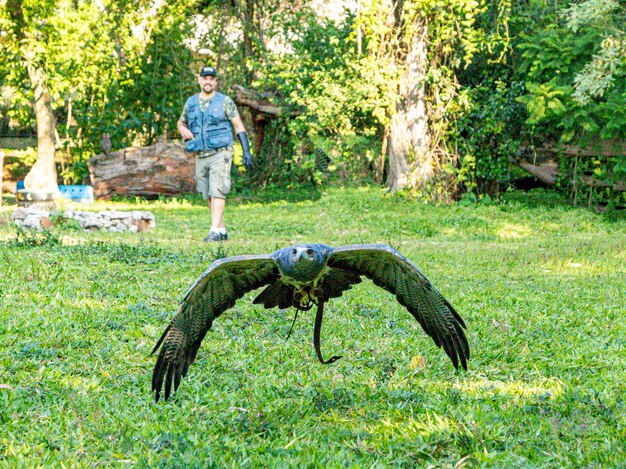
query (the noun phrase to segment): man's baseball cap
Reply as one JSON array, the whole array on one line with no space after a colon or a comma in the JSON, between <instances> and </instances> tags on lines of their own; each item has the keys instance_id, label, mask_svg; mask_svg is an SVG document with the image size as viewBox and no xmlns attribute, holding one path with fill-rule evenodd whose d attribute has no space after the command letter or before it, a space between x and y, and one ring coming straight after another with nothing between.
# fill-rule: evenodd
<instances>
[{"instance_id":1,"label":"man's baseball cap","mask_svg":"<svg viewBox=\"0 0 626 469\"><path fill-rule=\"evenodd\" d=\"M207 66L206 66L200 69L199 76L203 77L205 76L209 76L216 77L217 75L215 68Z\"/></svg>"}]
</instances>

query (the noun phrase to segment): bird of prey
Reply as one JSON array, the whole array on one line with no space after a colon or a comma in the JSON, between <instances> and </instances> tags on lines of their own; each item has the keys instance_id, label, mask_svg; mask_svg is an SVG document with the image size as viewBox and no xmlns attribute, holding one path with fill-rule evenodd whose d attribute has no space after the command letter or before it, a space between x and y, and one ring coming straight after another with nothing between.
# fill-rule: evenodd
<instances>
[{"instance_id":1,"label":"bird of prey","mask_svg":"<svg viewBox=\"0 0 626 469\"><path fill-rule=\"evenodd\" d=\"M280 249L270 254L237 256L215 260L189 289L183 299L179 310L161 336L152 352L161 349L153 372L152 389L158 402L164 384L165 399L169 399L172 389L176 390L195 358L202 341L216 319L246 293L265 286L252 303L269 308L278 307L282 309L293 306L296 311L292 328L299 311L317 307L314 329L314 346L319 362L326 364L331 363L342 357L335 356L324 361L320 349L320 336L324 305L329 299L339 297L366 276L378 286L394 294L401 305L405 306L438 347L442 347L458 370L459 363L465 370L470 355L469 346L464 331L465 325L463 320L451 305L435 288L419 269L392 247L385 245L351 245L334 248L321 244L303 244Z\"/></svg>"},{"instance_id":2,"label":"bird of prey","mask_svg":"<svg viewBox=\"0 0 626 469\"><path fill-rule=\"evenodd\" d=\"M110 136L111 135L107 133L103 133L101 137L101 146L102 150L106 156L109 156L111 152L112 148L112 144Z\"/></svg>"}]
</instances>

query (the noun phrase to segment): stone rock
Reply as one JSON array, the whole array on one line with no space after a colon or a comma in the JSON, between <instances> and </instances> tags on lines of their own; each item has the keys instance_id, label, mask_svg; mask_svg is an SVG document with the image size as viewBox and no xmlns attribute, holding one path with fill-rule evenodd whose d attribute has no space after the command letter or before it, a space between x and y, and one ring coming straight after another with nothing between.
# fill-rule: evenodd
<instances>
[{"instance_id":1,"label":"stone rock","mask_svg":"<svg viewBox=\"0 0 626 469\"><path fill-rule=\"evenodd\" d=\"M128 218L132 218L132 213L130 212L114 211L110 211L109 214L110 219L115 220L123 220Z\"/></svg>"},{"instance_id":2,"label":"stone rock","mask_svg":"<svg viewBox=\"0 0 626 469\"><path fill-rule=\"evenodd\" d=\"M148 211L134 211L130 212L118 211L102 211L98 213L92 212L74 211L70 210L63 212L59 210L47 211L41 210L32 206L27 207L20 207L12 213L12 218L16 225L31 229L48 229L54 226L54 218L63 218L76 220L83 229L88 230L104 230L114 232L120 232L127 231L136 232L147 231L155 228L156 224L154 215Z\"/></svg>"},{"instance_id":3,"label":"stone rock","mask_svg":"<svg viewBox=\"0 0 626 469\"><path fill-rule=\"evenodd\" d=\"M95 216L89 216L91 217L87 217L83 220L82 227L88 229L96 228L97 229L104 227L104 220Z\"/></svg>"},{"instance_id":4,"label":"stone rock","mask_svg":"<svg viewBox=\"0 0 626 469\"><path fill-rule=\"evenodd\" d=\"M28 215L22 220L21 224L24 228L33 229L40 229L41 225L40 220L42 219L41 218L35 215Z\"/></svg>"},{"instance_id":5,"label":"stone rock","mask_svg":"<svg viewBox=\"0 0 626 469\"><path fill-rule=\"evenodd\" d=\"M41 217L44 216L48 216L50 212L48 210L42 209L36 206L30 205L32 206L27 207L27 214Z\"/></svg>"},{"instance_id":6,"label":"stone rock","mask_svg":"<svg viewBox=\"0 0 626 469\"><path fill-rule=\"evenodd\" d=\"M43 216L40 218L40 222L41 228L46 229L50 229L53 225L52 221L51 220L48 216Z\"/></svg>"},{"instance_id":7,"label":"stone rock","mask_svg":"<svg viewBox=\"0 0 626 469\"><path fill-rule=\"evenodd\" d=\"M27 215L27 210L23 207L18 207L12 214L12 219L15 220L23 220Z\"/></svg>"},{"instance_id":8,"label":"stone rock","mask_svg":"<svg viewBox=\"0 0 626 469\"><path fill-rule=\"evenodd\" d=\"M149 228L149 223L147 220L141 219L135 219L137 220L133 220L133 224L137 229L138 232L143 232L148 230Z\"/></svg>"}]
</instances>

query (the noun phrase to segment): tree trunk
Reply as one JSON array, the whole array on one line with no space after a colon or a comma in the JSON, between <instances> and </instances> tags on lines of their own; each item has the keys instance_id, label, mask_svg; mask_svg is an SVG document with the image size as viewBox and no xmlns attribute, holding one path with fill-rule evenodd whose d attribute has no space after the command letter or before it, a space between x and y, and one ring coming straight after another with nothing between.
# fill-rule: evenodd
<instances>
[{"instance_id":1,"label":"tree trunk","mask_svg":"<svg viewBox=\"0 0 626 469\"><path fill-rule=\"evenodd\" d=\"M60 196L57 180L57 174L54 162L55 144L55 121L51 105L50 93L46 83L46 74L43 68L36 65L37 61L37 53L29 47L29 40L26 30L26 23L21 0L7 0L6 5L7 11L13 23L13 31L23 44L20 52L25 63L34 94L34 104L37 127L38 147L38 156L35 163L25 178L24 184L26 189L32 191L41 191L54 193L56 197Z\"/></svg>"},{"instance_id":2,"label":"tree trunk","mask_svg":"<svg viewBox=\"0 0 626 469\"><path fill-rule=\"evenodd\" d=\"M431 141L428 126L425 79L427 68L427 47L426 40L427 26L424 22L416 26L416 31L409 40L404 66L405 69L400 78L398 92L400 99L391 118L387 140L387 148L389 160L389 168L387 184L391 191L395 191L404 187L421 187L434 175L433 166L433 157L430 147Z\"/></svg>"},{"instance_id":3,"label":"tree trunk","mask_svg":"<svg viewBox=\"0 0 626 469\"><path fill-rule=\"evenodd\" d=\"M37 127L38 153L37 160L25 178L24 183L26 190L33 191L51 192L59 195L59 190L57 180L57 173L54 160L55 152L55 141L54 137L55 127L55 120L51 106L51 96L46 84L46 76L43 69L30 63L27 68L34 92L34 104Z\"/></svg>"},{"instance_id":4,"label":"tree trunk","mask_svg":"<svg viewBox=\"0 0 626 469\"><path fill-rule=\"evenodd\" d=\"M0 206L2 205L2 201L3 183L3 168L4 156L4 152L1 148L0 151Z\"/></svg>"}]
</instances>

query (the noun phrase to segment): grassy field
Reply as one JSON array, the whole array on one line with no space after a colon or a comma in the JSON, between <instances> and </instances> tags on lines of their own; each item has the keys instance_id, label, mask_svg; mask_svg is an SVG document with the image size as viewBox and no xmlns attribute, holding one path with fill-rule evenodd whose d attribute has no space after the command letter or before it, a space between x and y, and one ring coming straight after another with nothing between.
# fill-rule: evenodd
<instances>
[{"instance_id":1,"label":"grassy field","mask_svg":"<svg viewBox=\"0 0 626 469\"><path fill-rule=\"evenodd\" d=\"M97 203L92 209L151 210L157 218L156 231L139 234L115 234L66 230L39 237L19 236L9 221L12 205L0 206L0 467L66 466L211 467L626 467L626 221L570 207L545 195L509 194L496 204L433 206L382 195L376 188L276 195L269 192L230 200L226 215L231 241L216 246L201 242L208 230L208 211L198 199ZM264 310L251 304L252 293L217 320L173 401L154 403L149 381L156 358L149 354L187 288L216 257L263 252L301 242L392 244L423 271L466 320L472 355L468 372L455 372L450 362L392 296L367 281L327 306L321 347L326 356L342 354L345 358L327 367L317 362L312 344L314 310L301 314L289 341L285 341L293 311Z\"/></svg>"}]
</instances>

